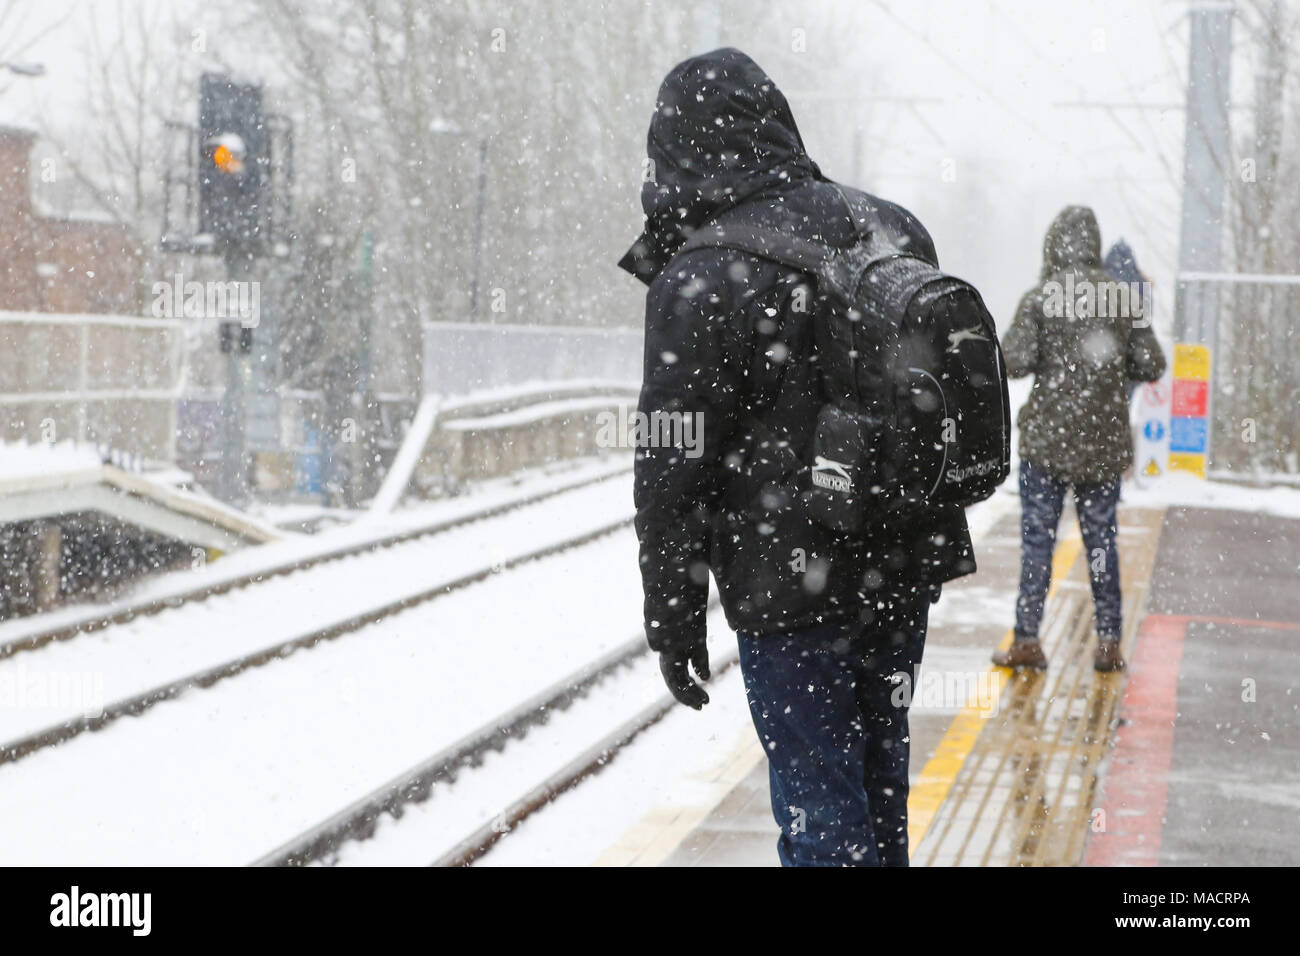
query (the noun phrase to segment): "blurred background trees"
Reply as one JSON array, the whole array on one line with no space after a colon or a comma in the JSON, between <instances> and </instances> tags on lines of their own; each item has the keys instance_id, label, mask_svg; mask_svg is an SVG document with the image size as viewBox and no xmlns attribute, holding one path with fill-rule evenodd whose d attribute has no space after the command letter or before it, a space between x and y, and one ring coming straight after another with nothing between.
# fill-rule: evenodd
<instances>
[{"instance_id":1,"label":"blurred background trees","mask_svg":"<svg viewBox=\"0 0 1300 956\"><path fill-rule=\"evenodd\" d=\"M945 266L976 281L1003 322L1036 272L1042 230L1060 205L1086 201L1097 208L1106 242L1127 237L1147 272L1158 279L1157 329L1166 332L1175 270L1181 165L1182 6L1096 4L1069 14L1070 29L1044 33L1010 0L986 3L681 0L238 0L216 5L188 0L97 0L54 22L68 57L51 67L80 77L82 110L46 109L39 128L57 176L34 187L53 210L91 211L129 225L140 241L142 290L179 269L199 279L218 276L219 263L158 252L166 119L193 121L196 80L203 70L226 70L265 82L269 107L295 121L295 246L276 268L282 287L281 359L286 386L318 390L326 368L360 369L363 338L378 392L419 397L424 324L468 321L638 327L642 290L613 266L638 229L644 135L659 79L681 57L725 43L741 46L774 74L790 95L811 153L828 175L881 192L912 207L932 231ZM1236 7L1233 128L1238 150L1224 161L1231 203L1228 245L1238 272L1296 273L1300 255L1297 197L1296 0L1240 0ZM1296 287L1238 285L1224 292L1215 455L1233 468L1298 472ZM0 55L16 59L49 29L32 0L0 0ZM209 329L191 332L190 385L217 391L222 376ZM1248 418L1267 436L1252 444L1235 439ZM1091 104L1140 105L1136 114Z\"/></svg>"},{"instance_id":2,"label":"blurred background trees","mask_svg":"<svg viewBox=\"0 0 1300 956\"><path fill-rule=\"evenodd\" d=\"M1221 286L1213 458L1216 467L1238 473L1300 473L1300 190L1300 99L1295 96L1300 70L1295 43L1298 20L1296 5L1279 0L1250 0L1238 6L1239 54L1246 62L1241 109L1234 114L1235 152L1225 173L1229 189L1229 243L1235 272L1290 277L1291 282L1271 283L1244 282Z\"/></svg>"}]
</instances>

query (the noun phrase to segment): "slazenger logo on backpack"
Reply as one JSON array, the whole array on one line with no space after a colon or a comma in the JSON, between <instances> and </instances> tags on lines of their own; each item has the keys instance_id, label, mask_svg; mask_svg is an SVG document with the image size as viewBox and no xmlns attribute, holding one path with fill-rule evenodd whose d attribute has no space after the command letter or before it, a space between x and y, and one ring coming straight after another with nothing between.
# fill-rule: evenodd
<instances>
[{"instance_id":1,"label":"slazenger logo on backpack","mask_svg":"<svg viewBox=\"0 0 1300 956\"><path fill-rule=\"evenodd\" d=\"M978 325L968 329L962 329L948 333L949 347L949 351L955 351L962 342L967 340L988 341L987 337L982 334L982 330Z\"/></svg>"},{"instance_id":2,"label":"slazenger logo on backpack","mask_svg":"<svg viewBox=\"0 0 1300 956\"><path fill-rule=\"evenodd\" d=\"M816 456L815 462L812 467L812 481L815 486L835 491L847 493L851 490L851 479L848 472L848 466L840 462L829 459L822 456Z\"/></svg>"},{"instance_id":3,"label":"slazenger logo on backpack","mask_svg":"<svg viewBox=\"0 0 1300 956\"><path fill-rule=\"evenodd\" d=\"M950 483L960 483L970 478L985 475L998 469L1002 464L1001 459L987 459L962 468L955 467L949 468L945 474L945 480Z\"/></svg>"}]
</instances>

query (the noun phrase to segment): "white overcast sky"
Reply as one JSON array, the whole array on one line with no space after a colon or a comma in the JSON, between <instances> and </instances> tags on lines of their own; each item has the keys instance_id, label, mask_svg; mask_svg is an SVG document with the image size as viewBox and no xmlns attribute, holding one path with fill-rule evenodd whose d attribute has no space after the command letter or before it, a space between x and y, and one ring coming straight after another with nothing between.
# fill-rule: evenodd
<instances>
[{"instance_id":1,"label":"white overcast sky","mask_svg":"<svg viewBox=\"0 0 1300 956\"><path fill-rule=\"evenodd\" d=\"M1145 270L1156 279L1159 326L1166 323L1177 247L1186 52L1186 4L1169 0L807 0L789 22L806 30L805 56L817 58L819 43L850 33L873 78L862 166L853 170L853 128L863 122L852 106L828 110L825 100L836 98L837 61L828 57L816 65L826 82L809 91L782 77L790 68L784 58L758 57L790 95L810 151L829 174L909 206L931 227L944 266L979 283L1000 322L1005 322L1020 293L1036 279L1043 231L1059 207L1076 202L1096 209L1106 245L1122 235L1132 243ZM0 78L0 123L29 124L36 110L76 116L84 83L80 51L92 8L101 21L119 9L161 0L0 0L23 9L22 34L31 35L72 11L68 21L21 56L45 63L47 76L35 79ZM751 49L751 0L722 0L723 26L719 37L700 37ZM0 52L9 53L15 39L0 37ZM1118 104L1114 112L1074 104ZM683 3L658 3L670 17ZM889 97L921 100L907 106ZM192 0L173 0L184 9Z\"/></svg>"}]
</instances>

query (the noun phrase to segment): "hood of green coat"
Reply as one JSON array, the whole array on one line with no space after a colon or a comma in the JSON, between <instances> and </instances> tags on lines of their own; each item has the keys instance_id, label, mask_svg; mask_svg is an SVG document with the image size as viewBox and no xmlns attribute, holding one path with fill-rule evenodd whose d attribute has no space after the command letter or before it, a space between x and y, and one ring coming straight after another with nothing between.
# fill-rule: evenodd
<instances>
[{"instance_id":1,"label":"hood of green coat","mask_svg":"<svg viewBox=\"0 0 1300 956\"><path fill-rule=\"evenodd\" d=\"M1088 206L1069 206L1062 210L1051 223L1044 238L1042 278L1046 279L1053 274L1072 269L1099 268L1101 264L1101 248L1100 233L1095 214Z\"/></svg>"}]
</instances>

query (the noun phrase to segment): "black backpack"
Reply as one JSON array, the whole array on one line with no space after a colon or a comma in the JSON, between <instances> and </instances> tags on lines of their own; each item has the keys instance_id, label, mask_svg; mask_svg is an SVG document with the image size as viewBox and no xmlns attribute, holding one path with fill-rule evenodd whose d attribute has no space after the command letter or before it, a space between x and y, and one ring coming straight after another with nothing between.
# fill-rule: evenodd
<instances>
[{"instance_id":1,"label":"black backpack","mask_svg":"<svg viewBox=\"0 0 1300 956\"><path fill-rule=\"evenodd\" d=\"M858 238L852 246L836 247L747 223L718 221L695 232L680 251L709 247L737 249L809 273L817 282L814 335L826 402L819 413L809 474L808 504L815 519L841 533L859 531L866 524L947 505L966 506L989 497L1010 471L1010 418L1004 359L992 319L975 288L894 245L873 209L844 197L854 215Z\"/></svg>"}]
</instances>

